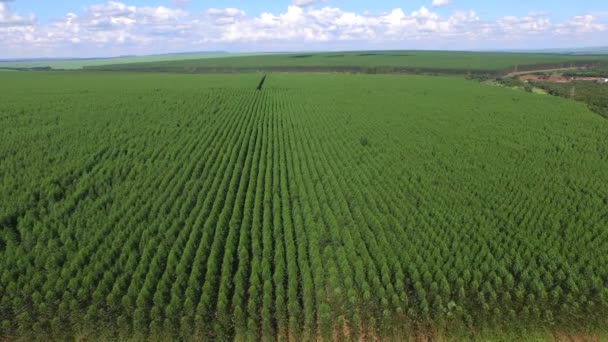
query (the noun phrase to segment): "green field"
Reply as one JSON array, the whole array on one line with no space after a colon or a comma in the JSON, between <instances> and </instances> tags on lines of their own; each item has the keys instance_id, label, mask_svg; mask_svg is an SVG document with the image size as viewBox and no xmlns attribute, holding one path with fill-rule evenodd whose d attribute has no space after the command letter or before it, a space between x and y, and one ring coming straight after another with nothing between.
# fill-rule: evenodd
<instances>
[{"instance_id":1,"label":"green field","mask_svg":"<svg viewBox=\"0 0 608 342\"><path fill-rule=\"evenodd\" d=\"M607 333L608 318L608 121L574 101L485 85L455 77L319 74L269 74L261 91L256 90L262 75L202 75L65 72L0 73L0 340L94 339L311 340L318 338L345 340L425 338L483 339L510 336L515 340L561 336L596 336Z\"/></svg>"},{"instance_id":2,"label":"green field","mask_svg":"<svg viewBox=\"0 0 608 342\"><path fill-rule=\"evenodd\" d=\"M465 72L484 73L499 73L509 71L531 69L538 67L565 67L575 65L584 65L600 63L608 63L608 55L599 55L579 56L560 54L485 52L419 51L362 51L360 52L309 53L246 56L234 58L195 59L182 61L170 61L102 66L94 69L106 70L159 71L187 72L250 71L262 70L271 71L346 71L376 73L407 72L433 72L461 74Z\"/></svg>"},{"instance_id":3,"label":"green field","mask_svg":"<svg viewBox=\"0 0 608 342\"><path fill-rule=\"evenodd\" d=\"M107 65L115 65L137 63L154 63L171 61L175 62L189 60L193 59L198 60L220 57L226 59L236 57L252 56L256 54L248 54L204 53L193 53L191 54L179 54L161 55L139 56L126 57L82 59L50 60L24 61L0 61L0 70L12 68L22 69L37 68L47 68L63 70L75 70L82 69L86 67L91 67Z\"/></svg>"}]
</instances>

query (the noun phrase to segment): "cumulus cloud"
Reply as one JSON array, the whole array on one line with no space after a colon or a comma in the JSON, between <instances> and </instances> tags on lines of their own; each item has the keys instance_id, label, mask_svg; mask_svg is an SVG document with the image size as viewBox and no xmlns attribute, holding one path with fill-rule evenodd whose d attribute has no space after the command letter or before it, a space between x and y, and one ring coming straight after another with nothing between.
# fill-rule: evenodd
<instances>
[{"instance_id":1,"label":"cumulus cloud","mask_svg":"<svg viewBox=\"0 0 608 342\"><path fill-rule=\"evenodd\" d=\"M572 18L565 23L558 26L559 30L564 32L573 31L576 33L588 33L602 31L606 31L607 25L598 22L598 17L587 13L587 15L582 15L576 16Z\"/></svg>"},{"instance_id":2,"label":"cumulus cloud","mask_svg":"<svg viewBox=\"0 0 608 342\"><path fill-rule=\"evenodd\" d=\"M0 58L48 55L52 56L138 54L192 50L242 49L249 50L327 49L392 48L449 48L456 49L479 48L537 48L536 43L556 42L571 46L599 40L608 33L608 26L602 17L592 14L576 16L561 22L553 22L547 13L533 13L523 16L507 16L494 20L485 20L473 11L456 11L448 16L443 16L425 7L408 13L400 8L380 13L360 13L333 7L305 7L295 4L280 13L265 12L252 17L239 8L211 8L202 12L191 12L178 7L150 6L133 6L119 1L112 0L87 7L81 12L67 14L62 18L48 24L38 23L32 15L22 15L12 12L5 3L0 3L0 43L4 48L2 54L12 53L16 56L0 56Z\"/></svg>"},{"instance_id":3,"label":"cumulus cloud","mask_svg":"<svg viewBox=\"0 0 608 342\"><path fill-rule=\"evenodd\" d=\"M0 45L2 49L0 53L0 58L13 57L11 54L22 54L19 50L22 46L29 44L37 39L36 28L36 18L33 14L25 15L21 15L12 11L8 6L6 1L0 2ZM7 54L6 57L2 55Z\"/></svg>"},{"instance_id":4,"label":"cumulus cloud","mask_svg":"<svg viewBox=\"0 0 608 342\"><path fill-rule=\"evenodd\" d=\"M26 16L22 16L10 10L9 6L6 4L7 0L3 1L0 1L0 26L8 27L11 26L25 26L30 25L34 23L36 19L34 15L32 14Z\"/></svg>"},{"instance_id":5,"label":"cumulus cloud","mask_svg":"<svg viewBox=\"0 0 608 342\"><path fill-rule=\"evenodd\" d=\"M432 6L437 7L439 7L447 5L451 3L451 0L433 0L432 5Z\"/></svg>"},{"instance_id":6,"label":"cumulus cloud","mask_svg":"<svg viewBox=\"0 0 608 342\"><path fill-rule=\"evenodd\" d=\"M229 8L221 9L211 8L206 11L206 19L210 21L214 24L220 26L234 24L240 19L245 17L245 12L239 9L235 8Z\"/></svg>"}]
</instances>

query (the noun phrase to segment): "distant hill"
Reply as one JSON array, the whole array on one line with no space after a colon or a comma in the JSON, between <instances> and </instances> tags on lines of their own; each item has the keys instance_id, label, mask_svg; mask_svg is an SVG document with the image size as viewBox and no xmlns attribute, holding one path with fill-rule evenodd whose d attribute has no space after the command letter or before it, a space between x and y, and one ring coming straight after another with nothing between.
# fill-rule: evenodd
<instances>
[{"instance_id":1,"label":"distant hill","mask_svg":"<svg viewBox=\"0 0 608 342\"><path fill-rule=\"evenodd\" d=\"M227 57L232 54L221 51L207 51L203 52L187 52L151 55L145 56L126 56L110 57L88 58L40 58L18 59L0 59L0 69L17 69L48 68L62 70L74 70L81 69L85 67L98 66L110 64L138 63L147 62L177 61L195 59L200 59L222 57ZM242 54L233 54L239 56Z\"/></svg>"},{"instance_id":2,"label":"distant hill","mask_svg":"<svg viewBox=\"0 0 608 342\"><path fill-rule=\"evenodd\" d=\"M508 52L529 53L548 53L557 54L580 55L608 55L608 46L606 47L593 47L571 48L555 48L532 50L508 50Z\"/></svg>"},{"instance_id":3,"label":"distant hill","mask_svg":"<svg viewBox=\"0 0 608 342\"><path fill-rule=\"evenodd\" d=\"M165 53L161 54L141 55L124 55L105 57L69 57L65 58L53 57L27 58L8 59L4 59L0 58L0 63L5 62L37 62L60 61L80 61L103 60L109 60L129 58L148 58L164 56L172 56L195 55L214 55L229 54L225 51L193 51L191 52L187 52Z\"/></svg>"}]
</instances>

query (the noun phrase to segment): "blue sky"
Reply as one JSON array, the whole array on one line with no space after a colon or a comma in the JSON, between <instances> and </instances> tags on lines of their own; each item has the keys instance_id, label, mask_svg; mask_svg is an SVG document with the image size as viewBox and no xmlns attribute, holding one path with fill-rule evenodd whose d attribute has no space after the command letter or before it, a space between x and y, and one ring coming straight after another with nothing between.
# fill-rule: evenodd
<instances>
[{"instance_id":1,"label":"blue sky","mask_svg":"<svg viewBox=\"0 0 608 342\"><path fill-rule=\"evenodd\" d=\"M608 12L608 3L604 0L562 1L558 0L499 1L471 0L459 0L452 3L440 9L440 13L448 13L455 8L466 9L472 9L487 19L494 19L507 15L521 16L531 12L547 12L557 20L563 20L572 16L584 14L591 12ZM56 1L24 0L16 0L10 4L15 9L23 13L34 13L42 20L46 21L58 18L69 12L80 12L86 7L104 1L92 0L66 0ZM278 12L284 10L291 2L287 0L259 1L247 0L202 1L192 0L183 7L195 11L202 11L208 8L219 8L232 7L242 9L251 15L257 15L263 12ZM431 1L383 0L370 1L366 0L333 0L322 3L323 6L334 6L348 11L361 12L365 11L380 12L398 8L411 11L424 6L431 7ZM135 0L125 2L137 6L172 6L172 0Z\"/></svg>"},{"instance_id":2,"label":"blue sky","mask_svg":"<svg viewBox=\"0 0 608 342\"><path fill-rule=\"evenodd\" d=\"M558 1L540 0L514 1L448 0L367 0L287 0L265 1L239 0L209 1L187 0L64 0L55 2L35 0L0 0L0 47L0 58L98 56L213 50L244 51L329 50L342 49L471 49L475 50L555 48L608 45L608 5L605 0Z\"/></svg>"}]
</instances>

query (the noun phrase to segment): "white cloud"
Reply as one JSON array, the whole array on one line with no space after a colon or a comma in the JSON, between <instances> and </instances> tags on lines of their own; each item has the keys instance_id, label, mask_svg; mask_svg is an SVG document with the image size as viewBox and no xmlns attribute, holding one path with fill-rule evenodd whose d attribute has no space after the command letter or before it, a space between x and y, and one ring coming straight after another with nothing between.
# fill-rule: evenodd
<instances>
[{"instance_id":1,"label":"white cloud","mask_svg":"<svg viewBox=\"0 0 608 342\"><path fill-rule=\"evenodd\" d=\"M87 56L158 53L177 51L208 50L252 50L355 49L369 48L382 49L432 48L437 49L538 48L552 45L569 46L583 44L592 45L604 42L608 27L601 16L591 14L576 16L562 22L553 22L547 13L531 13L525 16L507 16L492 21L483 19L474 11L455 11L449 16L443 16L425 7L409 13L400 8L381 13L359 13L332 7L306 7L291 5L282 13L265 12L253 17L238 8L212 8L202 12L190 12L178 7L150 6L133 6L117 1L111 0L105 3L89 6L79 13L68 13L64 17L49 24L38 23L33 15L21 15L11 11L5 3L0 3L0 43L3 47L0 58L47 56Z\"/></svg>"},{"instance_id":2,"label":"white cloud","mask_svg":"<svg viewBox=\"0 0 608 342\"><path fill-rule=\"evenodd\" d=\"M21 26L26 26L34 24L35 20L36 20L35 15L31 14L27 16L22 16L16 13L12 12L6 3L7 1L0 1L0 27Z\"/></svg>"},{"instance_id":3,"label":"white cloud","mask_svg":"<svg viewBox=\"0 0 608 342\"><path fill-rule=\"evenodd\" d=\"M206 19L210 21L214 24L220 26L235 24L238 20L245 17L246 13L240 9L234 8L229 8L221 9L211 8L206 11Z\"/></svg>"},{"instance_id":4,"label":"white cloud","mask_svg":"<svg viewBox=\"0 0 608 342\"><path fill-rule=\"evenodd\" d=\"M447 5L451 3L451 0L433 0L432 5L432 6L437 7L439 7Z\"/></svg>"},{"instance_id":5,"label":"white cloud","mask_svg":"<svg viewBox=\"0 0 608 342\"><path fill-rule=\"evenodd\" d=\"M606 31L608 26L606 24L602 24L598 22L598 18L596 16L590 14L582 15L576 16L572 18L562 25L558 25L559 29L565 29L566 32L572 30L576 33L587 33L601 31Z\"/></svg>"}]
</instances>

